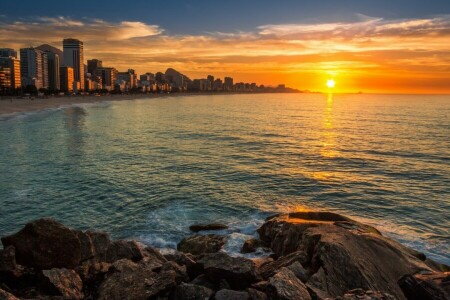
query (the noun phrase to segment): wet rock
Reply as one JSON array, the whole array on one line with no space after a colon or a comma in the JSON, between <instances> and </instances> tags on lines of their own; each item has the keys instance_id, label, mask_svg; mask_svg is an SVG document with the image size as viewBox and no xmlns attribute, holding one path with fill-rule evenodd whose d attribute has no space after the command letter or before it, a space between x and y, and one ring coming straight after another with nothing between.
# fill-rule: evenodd
<instances>
[{"instance_id":1,"label":"wet rock","mask_svg":"<svg viewBox=\"0 0 450 300\"><path fill-rule=\"evenodd\" d=\"M330 213L294 213L272 217L258 230L261 239L270 245L277 256L285 256L279 259L286 259L292 252L301 251L306 252L305 261L299 261L309 272L311 276L308 280L308 287L320 296L337 297L343 295L346 291L358 288L365 290L377 290L383 293L390 294L399 299L406 299L396 281L404 274L414 274L422 270L433 270L430 266L420 259L411 250L388 238L384 237L374 228L360 223L339 215Z\"/></svg>"},{"instance_id":2,"label":"wet rock","mask_svg":"<svg viewBox=\"0 0 450 300\"><path fill-rule=\"evenodd\" d=\"M305 264L305 265L309 262L309 258L306 252L302 251L296 251L285 256L279 258L273 262L269 262L261 266L258 271L261 276L266 279L272 276L276 273L283 267L287 267L297 263L301 265Z\"/></svg>"},{"instance_id":3,"label":"wet rock","mask_svg":"<svg viewBox=\"0 0 450 300\"><path fill-rule=\"evenodd\" d=\"M176 272L172 270L156 272L145 262L135 263L130 260L122 259L114 263L106 277L99 287L99 299L113 299L131 299L136 300L154 298L165 293L176 286Z\"/></svg>"},{"instance_id":4,"label":"wet rock","mask_svg":"<svg viewBox=\"0 0 450 300\"><path fill-rule=\"evenodd\" d=\"M72 231L53 219L39 219L39 220L29 223L21 230L15 234L1 238L2 242L5 247L13 245L16 251L16 262L22 265L34 267L40 269L63 268L74 268L79 264L81 257L81 244L76 234Z\"/></svg>"},{"instance_id":5,"label":"wet rock","mask_svg":"<svg viewBox=\"0 0 450 300\"><path fill-rule=\"evenodd\" d=\"M404 275L399 279L398 283L403 292L405 296L408 300L445 300L450 299L450 274L442 273L432 273L428 275Z\"/></svg>"},{"instance_id":6,"label":"wet rock","mask_svg":"<svg viewBox=\"0 0 450 300\"><path fill-rule=\"evenodd\" d=\"M192 231L195 232L213 230L221 230L228 229L228 226L223 224L215 223L211 223L213 224L198 224L192 225L188 228Z\"/></svg>"},{"instance_id":7,"label":"wet rock","mask_svg":"<svg viewBox=\"0 0 450 300\"><path fill-rule=\"evenodd\" d=\"M111 243L106 251L104 258L106 262L112 263L118 260L123 259L127 259L131 260L135 262L142 260L144 258L144 254L142 253L141 249L138 244L134 241L117 240Z\"/></svg>"},{"instance_id":8,"label":"wet rock","mask_svg":"<svg viewBox=\"0 0 450 300\"><path fill-rule=\"evenodd\" d=\"M252 288L247 289L247 290L249 297L250 300L268 300L268 297L265 293Z\"/></svg>"},{"instance_id":9,"label":"wet rock","mask_svg":"<svg viewBox=\"0 0 450 300\"><path fill-rule=\"evenodd\" d=\"M286 300L296 299L301 300L311 300L311 296L308 292L307 287L295 276L293 272L286 268L282 268L281 270L272 277L269 280L268 294L270 295L271 299Z\"/></svg>"},{"instance_id":10,"label":"wet rock","mask_svg":"<svg viewBox=\"0 0 450 300\"><path fill-rule=\"evenodd\" d=\"M252 283L257 281L257 277L255 265L251 260L240 257L231 257L224 253L220 253L206 254L200 259L198 261L204 271L204 274L211 280L215 282L219 282L224 278L233 289L244 289Z\"/></svg>"},{"instance_id":11,"label":"wet rock","mask_svg":"<svg viewBox=\"0 0 450 300\"><path fill-rule=\"evenodd\" d=\"M47 279L45 283L46 286L45 289L50 291L52 295L58 295L62 296L66 299L82 299L83 297L82 288L83 290L83 284L80 278L77 273L73 270L64 269L58 269L54 268L50 270L43 270L42 272L45 278Z\"/></svg>"},{"instance_id":12,"label":"wet rock","mask_svg":"<svg viewBox=\"0 0 450 300\"><path fill-rule=\"evenodd\" d=\"M225 243L227 237L219 235L210 234L208 235L196 235L185 238L178 244L177 249L182 252L189 253L194 255L198 255L206 253L214 253L219 251Z\"/></svg>"},{"instance_id":13,"label":"wet rock","mask_svg":"<svg viewBox=\"0 0 450 300\"><path fill-rule=\"evenodd\" d=\"M237 291L226 289L221 289L223 290L219 290L215 295L215 300L247 300L249 299L249 295L247 292L243 291Z\"/></svg>"},{"instance_id":14,"label":"wet rock","mask_svg":"<svg viewBox=\"0 0 450 300\"><path fill-rule=\"evenodd\" d=\"M15 250L14 246L9 246L4 249L0 251L0 272L11 271L15 269L16 267Z\"/></svg>"},{"instance_id":15,"label":"wet rock","mask_svg":"<svg viewBox=\"0 0 450 300\"><path fill-rule=\"evenodd\" d=\"M241 249L241 253L250 253L255 252L257 248L265 246L261 240L252 238L245 241Z\"/></svg>"},{"instance_id":16,"label":"wet rock","mask_svg":"<svg viewBox=\"0 0 450 300\"><path fill-rule=\"evenodd\" d=\"M18 300L20 299L16 297L12 294L2 289L0 289L0 300Z\"/></svg>"},{"instance_id":17,"label":"wet rock","mask_svg":"<svg viewBox=\"0 0 450 300\"><path fill-rule=\"evenodd\" d=\"M210 299L214 292L213 290L208 288L204 286L192 284L184 283L182 283L176 287L173 293L172 292L169 298L171 300L206 300Z\"/></svg>"}]
</instances>

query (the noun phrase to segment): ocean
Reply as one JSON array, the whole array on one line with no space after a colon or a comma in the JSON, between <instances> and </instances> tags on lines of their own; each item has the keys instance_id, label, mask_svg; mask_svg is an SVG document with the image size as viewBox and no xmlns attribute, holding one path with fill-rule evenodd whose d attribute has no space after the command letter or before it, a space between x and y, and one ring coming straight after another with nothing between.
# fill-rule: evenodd
<instances>
[{"instance_id":1,"label":"ocean","mask_svg":"<svg viewBox=\"0 0 450 300\"><path fill-rule=\"evenodd\" d=\"M174 248L181 239L190 234L188 227L195 223L219 222L227 224L230 228L219 233L228 235L225 251L236 256L244 240L254 235L266 217L274 213L311 209L338 212L375 226L383 233L443 263L450 264L450 96L399 95L255 94L183 96L87 104L0 117L0 237L15 232L29 221L42 217L52 217L73 228L105 230L115 238L131 238L162 248Z\"/></svg>"}]
</instances>

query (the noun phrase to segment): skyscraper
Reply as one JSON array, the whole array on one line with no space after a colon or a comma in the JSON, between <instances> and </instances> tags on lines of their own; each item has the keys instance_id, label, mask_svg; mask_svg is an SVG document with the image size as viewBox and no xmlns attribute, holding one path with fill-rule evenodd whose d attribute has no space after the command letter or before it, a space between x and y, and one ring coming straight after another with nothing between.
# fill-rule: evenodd
<instances>
[{"instance_id":1,"label":"skyscraper","mask_svg":"<svg viewBox=\"0 0 450 300\"><path fill-rule=\"evenodd\" d=\"M60 67L60 90L66 92L71 92L73 91L74 81L74 72L72 67L71 67L63 66L65 67Z\"/></svg>"},{"instance_id":2,"label":"skyscraper","mask_svg":"<svg viewBox=\"0 0 450 300\"><path fill-rule=\"evenodd\" d=\"M229 77L225 77L224 80L224 89L228 91L232 91L233 89L233 78Z\"/></svg>"},{"instance_id":3,"label":"skyscraper","mask_svg":"<svg viewBox=\"0 0 450 300\"><path fill-rule=\"evenodd\" d=\"M91 74L92 75L94 74L96 69L98 68L102 68L103 66L102 61L97 59L87 60L87 72Z\"/></svg>"},{"instance_id":4,"label":"skyscraper","mask_svg":"<svg viewBox=\"0 0 450 300\"><path fill-rule=\"evenodd\" d=\"M48 86L49 90L55 91L60 89L60 59L58 54L50 52L45 52L47 53L48 63Z\"/></svg>"},{"instance_id":5,"label":"skyscraper","mask_svg":"<svg viewBox=\"0 0 450 300\"><path fill-rule=\"evenodd\" d=\"M85 75L84 66L83 42L76 39L69 38L63 40L63 57L64 65L73 68L74 76L74 80L80 83L80 89L84 90L85 81L84 78Z\"/></svg>"},{"instance_id":6,"label":"skyscraper","mask_svg":"<svg viewBox=\"0 0 450 300\"><path fill-rule=\"evenodd\" d=\"M15 49L7 48L0 48L0 57L12 57L17 58L17 51L13 50Z\"/></svg>"},{"instance_id":7,"label":"skyscraper","mask_svg":"<svg viewBox=\"0 0 450 300\"><path fill-rule=\"evenodd\" d=\"M20 70L22 82L22 86L33 85L38 89L43 88L48 88L48 66L47 53L31 47L32 48L20 48Z\"/></svg>"}]
</instances>

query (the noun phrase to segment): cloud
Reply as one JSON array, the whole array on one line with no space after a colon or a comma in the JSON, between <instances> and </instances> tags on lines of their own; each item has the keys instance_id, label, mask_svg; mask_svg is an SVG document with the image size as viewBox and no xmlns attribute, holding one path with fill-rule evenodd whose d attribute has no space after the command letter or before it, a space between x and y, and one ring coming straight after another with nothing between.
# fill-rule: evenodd
<instances>
[{"instance_id":1,"label":"cloud","mask_svg":"<svg viewBox=\"0 0 450 300\"><path fill-rule=\"evenodd\" d=\"M30 19L12 21L0 19L0 45L17 48L48 43L61 48L62 39L68 37L77 38L85 42L85 59L97 58L103 60L105 65L113 66L121 70L134 68L141 73L149 71L163 71L168 67L173 67L193 77L202 77L211 72L221 76L232 74L238 80L250 80L265 84L277 83L281 79L291 86L313 89L319 84L313 82L311 74L324 74L331 71L340 76L353 77L353 81L362 76L370 77L376 74L380 77L390 78L396 74L418 80L423 77L441 78L442 82L447 81L450 76L450 16L445 15L432 18L389 20L362 15L357 15L354 22L347 22L312 24L272 24L260 26L251 31L225 32L207 32L195 35L185 35L169 34L159 26L136 21L109 22L101 19L73 19L69 17L38 17ZM296 79L304 78L301 82Z\"/></svg>"}]
</instances>

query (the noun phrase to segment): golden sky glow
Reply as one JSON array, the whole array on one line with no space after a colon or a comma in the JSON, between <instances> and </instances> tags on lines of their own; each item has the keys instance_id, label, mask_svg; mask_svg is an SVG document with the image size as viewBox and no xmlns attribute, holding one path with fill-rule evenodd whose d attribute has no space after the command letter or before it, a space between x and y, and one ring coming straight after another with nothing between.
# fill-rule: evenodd
<instances>
[{"instance_id":1,"label":"golden sky glow","mask_svg":"<svg viewBox=\"0 0 450 300\"><path fill-rule=\"evenodd\" d=\"M85 59L97 58L103 60L105 66L113 66L120 70L134 67L139 73L162 71L171 66L192 78L203 78L210 73L219 77L233 76L236 81L246 81L269 85L284 83L288 86L305 90L326 91L327 87L324 83L332 77L337 83L333 92L423 93L450 93L450 16L422 19L385 20L363 16L360 22L319 24L288 24L264 25L247 32L206 32L202 35L172 35L157 25L126 21L115 23L92 19L47 18L43 17L17 22L5 23L0 21L0 43L2 47L20 48L47 43L60 48L64 37L71 37L83 40L85 44Z\"/></svg>"}]
</instances>

